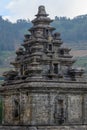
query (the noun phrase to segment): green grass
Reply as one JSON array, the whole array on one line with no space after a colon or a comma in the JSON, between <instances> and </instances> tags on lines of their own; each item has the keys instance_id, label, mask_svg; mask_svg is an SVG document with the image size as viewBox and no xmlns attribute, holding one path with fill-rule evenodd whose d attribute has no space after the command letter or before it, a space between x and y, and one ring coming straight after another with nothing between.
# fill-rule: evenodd
<instances>
[{"instance_id":1,"label":"green grass","mask_svg":"<svg viewBox=\"0 0 87 130\"><path fill-rule=\"evenodd\" d=\"M4 72L8 71L12 69L11 67L0 67L0 76L2 76Z\"/></svg>"},{"instance_id":2,"label":"green grass","mask_svg":"<svg viewBox=\"0 0 87 130\"><path fill-rule=\"evenodd\" d=\"M14 58L15 60L15 52L13 51L1 51L0 54L0 77L3 73L3 72L7 71L11 69L10 63Z\"/></svg>"},{"instance_id":3,"label":"green grass","mask_svg":"<svg viewBox=\"0 0 87 130\"><path fill-rule=\"evenodd\" d=\"M77 57L77 60L75 64L73 65L76 67L81 67L85 69L85 70L87 74L87 57L85 56L83 57Z\"/></svg>"},{"instance_id":4,"label":"green grass","mask_svg":"<svg viewBox=\"0 0 87 130\"><path fill-rule=\"evenodd\" d=\"M11 51L8 51L4 52L6 51L1 51L0 54L0 67L3 67L1 68L6 67L6 69L8 65L9 66L11 59L15 58L15 52Z\"/></svg>"}]
</instances>

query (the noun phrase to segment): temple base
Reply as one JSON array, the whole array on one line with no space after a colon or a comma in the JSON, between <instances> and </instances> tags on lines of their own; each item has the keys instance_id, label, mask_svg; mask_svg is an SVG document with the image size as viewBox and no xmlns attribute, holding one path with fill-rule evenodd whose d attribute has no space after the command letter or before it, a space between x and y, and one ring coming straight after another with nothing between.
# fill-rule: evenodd
<instances>
[{"instance_id":1,"label":"temple base","mask_svg":"<svg viewBox=\"0 0 87 130\"><path fill-rule=\"evenodd\" d=\"M33 126L35 127L31 126L32 127L28 126L0 126L0 130L38 130L36 129L41 130L87 130L87 125L80 125L76 126L70 125L72 126Z\"/></svg>"}]
</instances>

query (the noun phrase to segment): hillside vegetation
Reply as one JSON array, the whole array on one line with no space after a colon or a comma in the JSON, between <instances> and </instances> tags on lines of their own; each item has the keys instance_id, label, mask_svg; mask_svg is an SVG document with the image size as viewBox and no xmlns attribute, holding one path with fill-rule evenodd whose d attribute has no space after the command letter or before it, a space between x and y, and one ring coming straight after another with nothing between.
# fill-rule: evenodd
<instances>
[{"instance_id":1,"label":"hillside vegetation","mask_svg":"<svg viewBox=\"0 0 87 130\"><path fill-rule=\"evenodd\" d=\"M0 36L0 51L12 51L16 49L19 45L19 43L20 45L24 37L24 33L27 33L28 28L30 28L31 24L31 22L30 21L22 20L17 20L16 24L15 22L14 24L7 20L2 19L2 17L0 17L0 33L1 31Z\"/></svg>"},{"instance_id":2,"label":"hillside vegetation","mask_svg":"<svg viewBox=\"0 0 87 130\"><path fill-rule=\"evenodd\" d=\"M62 35L62 37L64 40L65 41L70 42L68 41L72 42L70 41L75 42L83 42L87 41L87 27L86 29L87 23L87 15L80 15L82 16L78 16L72 19L67 19L66 17L62 17L58 18L60 17L55 17L55 19L53 23L53 24L56 28L58 32L59 31Z\"/></svg>"},{"instance_id":3,"label":"hillside vegetation","mask_svg":"<svg viewBox=\"0 0 87 130\"><path fill-rule=\"evenodd\" d=\"M77 49L87 49L87 15L80 15L82 16L78 16L72 19L71 19L64 17L58 17L56 16L53 23L51 24L57 29L55 30L61 33L61 36L64 42L65 42L72 47L72 46ZM0 19L0 33L1 31L0 36L0 50L7 51L7 50L12 51L16 49L19 45L20 44L21 44L24 38L24 34L29 33L27 30L32 26L31 22L29 20L25 21L27 20L18 19L16 23L12 23L8 20L4 20L1 16Z\"/></svg>"}]
</instances>

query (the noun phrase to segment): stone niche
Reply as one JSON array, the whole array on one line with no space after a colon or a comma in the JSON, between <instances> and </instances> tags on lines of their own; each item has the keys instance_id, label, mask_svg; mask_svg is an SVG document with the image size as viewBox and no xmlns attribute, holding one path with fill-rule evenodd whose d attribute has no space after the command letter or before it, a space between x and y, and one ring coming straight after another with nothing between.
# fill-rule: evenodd
<instances>
[{"instance_id":1,"label":"stone niche","mask_svg":"<svg viewBox=\"0 0 87 130\"><path fill-rule=\"evenodd\" d=\"M66 95L62 95L58 94L60 95L57 94L54 100L54 124L59 125L61 125L65 123L66 121L65 122L66 118L66 98L67 100Z\"/></svg>"},{"instance_id":2,"label":"stone niche","mask_svg":"<svg viewBox=\"0 0 87 130\"><path fill-rule=\"evenodd\" d=\"M68 121L69 123L80 124L82 123L82 95L68 95L68 105L67 103L68 107L67 105L68 109Z\"/></svg>"},{"instance_id":3,"label":"stone niche","mask_svg":"<svg viewBox=\"0 0 87 130\"><path fill-rule=\"evenodd\" d=\"M20 99L19 95L7 95L9 96L5 96L4 99L3 108L5 108L3 111L3 113L4 119L2 123L7 124L8 124L12 125L14 121L15 126L16 125L19 123L20 117Z\"/></svg>"},{"instance_id":4,"label":"stone niche","mask_svg":"<svg viewBox=\"0 0 87 130\"><path fill-rule=\"evenodd\" d=\"M14 122L15 125L19 124L38 125L36 124L41 125L45 124L45 125L49 123L49 94L35 93L21 93L19 97L19 95L7 96L5 97L4 102L4 107L6 108L4 112L4 123L7 124L12 124Z\"/></svg>"}]
</instances>

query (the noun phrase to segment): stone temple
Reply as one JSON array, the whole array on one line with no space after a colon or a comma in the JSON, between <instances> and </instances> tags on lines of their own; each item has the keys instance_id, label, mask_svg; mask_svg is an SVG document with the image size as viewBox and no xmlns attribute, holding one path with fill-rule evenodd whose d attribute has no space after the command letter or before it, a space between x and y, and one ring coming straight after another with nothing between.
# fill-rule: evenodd
<instances>
[{"instance_id":1,"label":"stone temple","mask_svg":"<svg viewBox=\"0 0 87 130\"><path fill-rule=\"evenodd\" d=\"M63 47L63 42L60 37L60 33L55 31L55 28L49 24L53 21L49 18L44 6L40 6L38 9L38 14L37 12L36 17L32 22L33 26L29 30L30 33L25 35L24 41L22 45L16 52L16 56L15 60L10 63L14 66L14 70L9 71L4 73L5 80L3 84L0 88L0 95L2 99L2 118L0 128L0 130L32 130L30 129L39 130L87 130L87 83L85 75L83 69L76 69L72 67L76 60L70 54L70 48Z\"/></svg>"}]
</instances>

